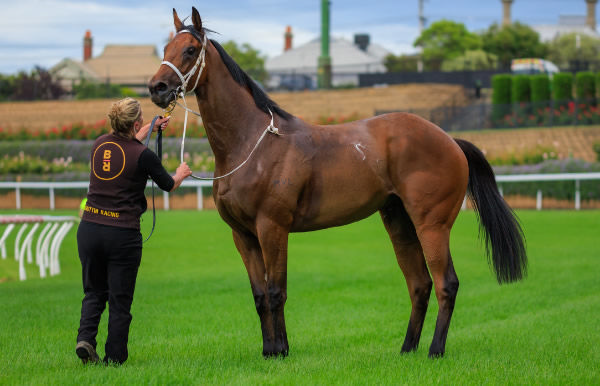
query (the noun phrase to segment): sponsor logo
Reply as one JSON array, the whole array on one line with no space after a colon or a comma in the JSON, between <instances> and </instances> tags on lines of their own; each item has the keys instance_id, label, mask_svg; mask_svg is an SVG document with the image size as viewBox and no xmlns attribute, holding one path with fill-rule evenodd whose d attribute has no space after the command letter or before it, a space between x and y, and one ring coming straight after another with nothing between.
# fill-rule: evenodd
<instances>
[{"instance_id":1,"label":"sponsor logo","mask_svg":"<svg viewBox=\"0 0 600 386\"><path fill-rule=\"evenodd\" d=\"M104 142L97 147L92 157L92 169L93 173L98 179L107 181L115 179L123 172L125 165L125 154L123 148L118 144L114 142Z\"/></svg>"}]
</instances>

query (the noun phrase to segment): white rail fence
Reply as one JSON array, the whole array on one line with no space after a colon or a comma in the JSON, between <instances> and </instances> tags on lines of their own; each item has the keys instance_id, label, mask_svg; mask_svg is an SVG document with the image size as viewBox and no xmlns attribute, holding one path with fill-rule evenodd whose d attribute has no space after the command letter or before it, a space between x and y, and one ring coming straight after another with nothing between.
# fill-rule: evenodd
<instances>
[{"instance_id":1,"label":"white rail fence","mask_svg":"<svg viewBox=\"0 0 600 386\"><path fill-rule=\"evenodd\" d=\"M39 234L35 248L35 263L39 266L40 277L46 277L47 271L52 276L60 274L59 251L62 241L74 224L80 220L76 217L70 216L46 216L24 215L0 215L0 225L7 224L0 238L0 251L2 259L7 259L6 242L10 234L18 227L14 244L14 257L19 265L19 276L20 280L26 280L25 259L26 254L28 263L33 263L33 253L32 248L37 229L43 224L42 230ZM32 225L28 232L26 232L30 225Z\"/></svg>"},{"instance_id":2,"label":"white rail fence","mask_svg":"<svg viewBox=\"0 0 600 386\"><path fill-rule=\"evenodd\" d=\"M574 209L581 210L581 204L580 181L589 180L600 180L600 172L593 173L569 173L547 174L499 175L495 176L501 193L502 193L502 183L507 182L532 182L555 181L574 181L574 196L575 198ZM90 183L85 181L83 182L0 182L0 189L7 189L15 191L15 209L21 209L21 199L22 189L47 189L49 193L49 209L55 210L55 194L56 190L65 189L87 189ZM203 181L191 180L182 182L182 187L195 187L197 190L197 210L203 210L203 197L202 188L212 187L212 182L208 181ZM542 189L537 190L536 208L540 211L543 207ZM170 210L169 196L169 192L162 192L163 198L163 210Z\"/></svg>"}]
</instances>

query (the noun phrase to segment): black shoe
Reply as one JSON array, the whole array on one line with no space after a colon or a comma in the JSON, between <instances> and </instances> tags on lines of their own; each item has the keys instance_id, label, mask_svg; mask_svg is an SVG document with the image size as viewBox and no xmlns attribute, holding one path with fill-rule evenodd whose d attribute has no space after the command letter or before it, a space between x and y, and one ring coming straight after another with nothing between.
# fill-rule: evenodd
<instances>
[{"instance_id":1,"label":"black shoe","mask_svg":"<svg viewBox=\"0 0 600 386\"><path fill-rule=\"evenodd\" d=\"M99 362L99 357L95 349L92 345L85 341L79 341L76 346L76 353L83 363L83 364L87 364L89 362L94 363L94 364Z\"/></svg>"}]
</instances>

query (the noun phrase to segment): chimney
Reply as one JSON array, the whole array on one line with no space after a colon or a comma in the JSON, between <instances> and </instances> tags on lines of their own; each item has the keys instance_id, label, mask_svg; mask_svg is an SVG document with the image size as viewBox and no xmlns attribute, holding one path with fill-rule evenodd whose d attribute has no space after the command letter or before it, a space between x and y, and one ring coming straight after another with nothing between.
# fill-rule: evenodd
<instances>
[{"instance_id":1,"label":"chimney","mask_svg":"<svg viewBox=\"0 0 600 386\"><path fill-rule=\"evenodd\" d=\"M502 0L503 6L503 15L502 26L506 26L511 24L511 4L512 4L514 0Z\"/></svg>"},{"instance_id":2,"label":"chimney","mask_svg":"<svg viewBox=\"0 0 600 386\"><path fill-rule=\"evenodd\" d=\"M292 49L292 40L293 36L291 26L287 26L286 29L286 31L284 35L284 52L285 52Z\"/></svg>"},{"instance_id":3,"label":"chimney","mask_svg":"<svg viewBox=\"0 0 600 386\"><path fill-rule=\"evenodd\" d=\"M370 35L368 34L355 34L354 37L354 44L361 50L366 52L370 43Z\"/></svg>"},{"instance_id":4,"label":"chimney","mask_svg":"<svg viewBox=\"0 0 600 386\"><path fill-rule=\"evenodd\" d=\"M597 0L586 0L587 6L587 12L586 25L592 29L594 31L596 31L596 6Z\"/></svg>"},{"instance_id":5,"label":"chimney","mask_svg":"<svg viewBox=\"0 0 600 386\"><path fill-rule=\"evenodd\" d=\"M92 58L92 42L93 42L90 30L87 30L84 37L83 54L83 60L86 61Z\"/></svg>"}]
</instances>

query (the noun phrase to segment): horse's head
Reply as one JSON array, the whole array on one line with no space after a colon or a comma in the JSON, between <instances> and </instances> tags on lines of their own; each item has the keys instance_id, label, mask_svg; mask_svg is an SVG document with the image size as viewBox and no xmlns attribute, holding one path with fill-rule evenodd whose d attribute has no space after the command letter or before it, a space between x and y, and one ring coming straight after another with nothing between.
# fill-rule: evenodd
<instances>
[{"instance_id":1,"label":"horse's head","mask_svg":"<svg viewBox=\"0 0 600 386\"><path fill-rule=\"evenodd\" d=\"M163 61L157 72L152 78L148 85L152 101L160 107L165 108L174 100L180 91L187 92L193 91L205 76L202 72L204 65L204 60L206 40L206 33L203 28L201 18L198 11L193 6L192 11L192 26L185 26L179 18L175 9L173 9L174 26L178 34L165 46Z\"/></svg>"}]
</instances>

